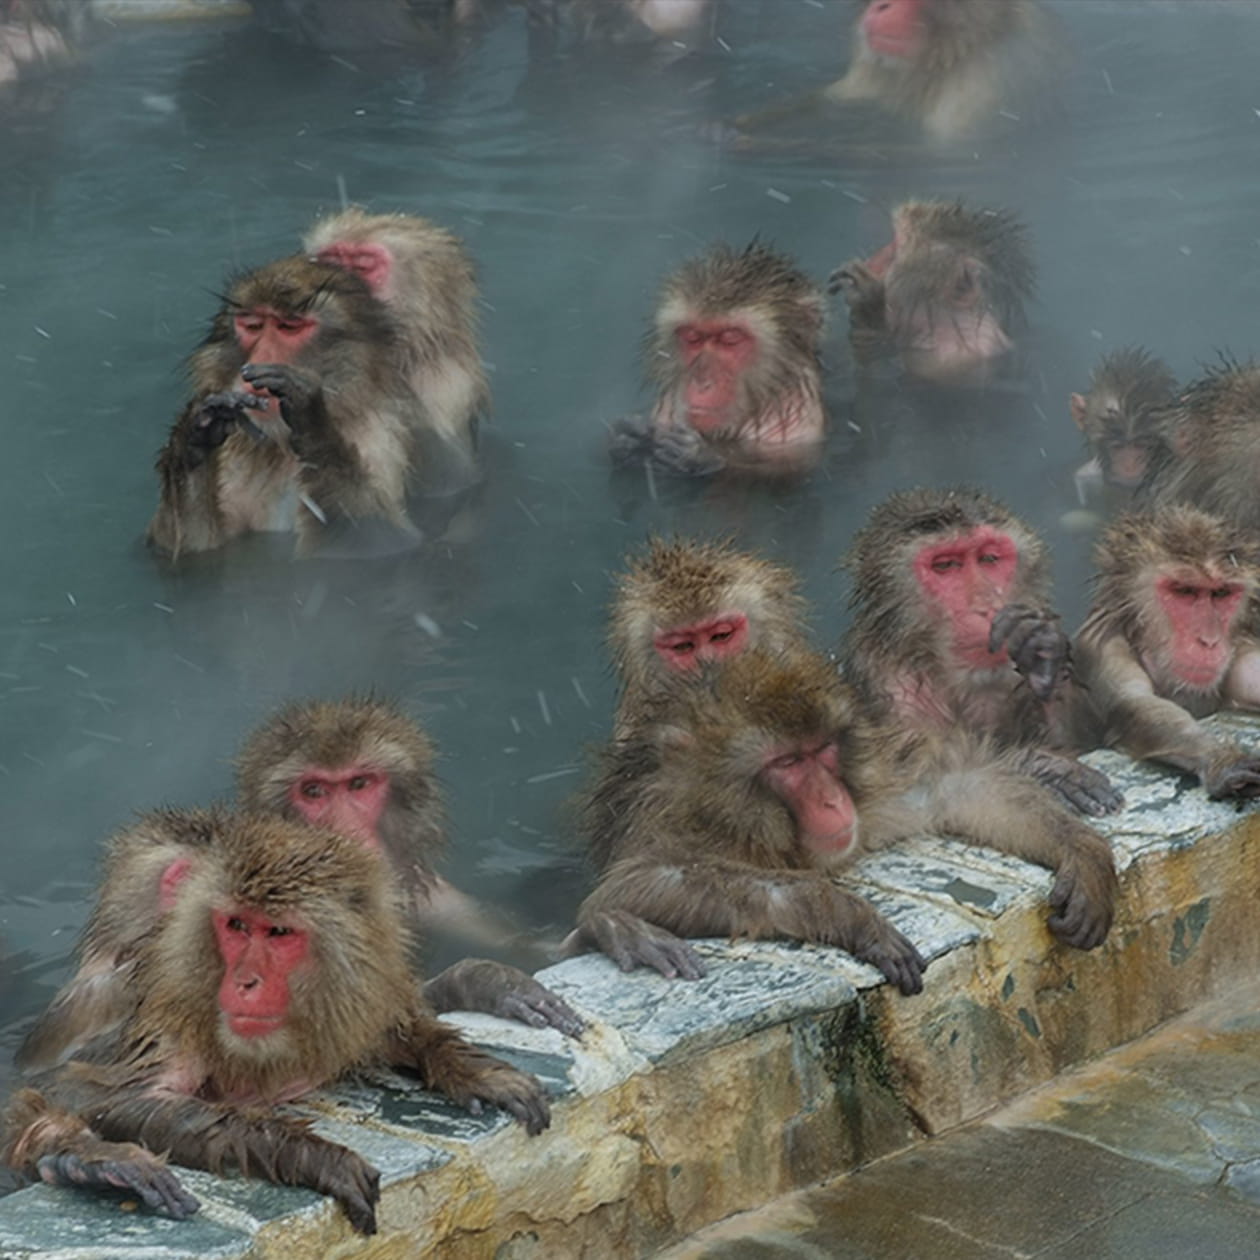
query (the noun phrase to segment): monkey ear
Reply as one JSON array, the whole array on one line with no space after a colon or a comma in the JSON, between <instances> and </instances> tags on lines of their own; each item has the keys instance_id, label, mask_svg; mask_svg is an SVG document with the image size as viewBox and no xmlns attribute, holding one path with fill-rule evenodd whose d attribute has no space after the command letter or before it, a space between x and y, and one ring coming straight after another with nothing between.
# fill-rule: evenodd
<instances>
[{"instance_id":1,"label":"monkey ear","mask_svg":"<svg viewBox=\"0 0 1260 1260\"><path fill-rule=\"evenodd\" d=\"M827 315L827 303L821 293L813 292L798 298L798 304L817 329L821 329L825 323Z\"/></svg>"},{"instance_id":2,"label":"monkey ear","mask_svg":"<svg viewBox=\"0 0 1260 1260\"><path fill-rule=\"evenodd\" d=\"M159 879L158 896L160 909L164 912L174 904L180 887L191 872L194 864L192 856L183 855L171 861L164 869Z\"/></svg>"},{"instance_id":3,"label":"monkey ear","mask_svg":"<svg viewBox=\"0 0 1260 1260\"><path fill-rule=\"evenodd\" d=\"M1084 424L1086 412L1086 399L1079 393L1071 393L1069 397L1069 406L1074 421L1079 429L1084 430Z\"/></svg>"}]
</instances>

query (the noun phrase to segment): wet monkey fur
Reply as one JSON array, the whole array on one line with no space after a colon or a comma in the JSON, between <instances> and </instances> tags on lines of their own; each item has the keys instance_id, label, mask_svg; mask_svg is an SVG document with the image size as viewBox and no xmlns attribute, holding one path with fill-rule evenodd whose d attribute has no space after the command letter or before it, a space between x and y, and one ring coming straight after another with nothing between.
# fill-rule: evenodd
<instances>
[{"instance_id":1,"label":"wet monkey fur","mask_svg":"<svg viewBox=\"0 0 1260 1260\"><path fill-rule=\"evenodd\" d=\"M486 1101L507 1108L534 1134L547 1126L550 1112L538 1082L477 1049L436 1019L417 993L409 962L409 942L386 867L356 839L274 818L221 814L203 819L212 837L192 865L180 870L180 858L157 876L170 907L134 950L135 1007L120 1026L82 1048L67 1065L34 1077L9 1108L0 1145L5 1163L55 1184L124 1190L180 1219L198 1207L160 1157L215 1172L229 1168L280 1183L306 1186L338 1199L357 1232L375 1233L380 1174L353 1151L316 1136L307 1122L272 1110L354 1070L380 1063L413 1071L426 1085L476 1110Z\"/></svg>"}]
</instances>

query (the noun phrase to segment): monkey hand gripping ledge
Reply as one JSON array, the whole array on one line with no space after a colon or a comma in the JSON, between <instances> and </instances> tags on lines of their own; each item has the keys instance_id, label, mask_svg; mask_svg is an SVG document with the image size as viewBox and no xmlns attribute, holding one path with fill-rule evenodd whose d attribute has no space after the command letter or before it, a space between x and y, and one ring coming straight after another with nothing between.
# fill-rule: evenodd
<instances>
[{"instance_id":1,"label":"monkey hand gripping ledge","mask_svg":"<svg viewBox=\"0 0 1260 1260\"><path fill-rule=\"evenodd\" d=\"M36 1185L0 1201L0 1256L21 1260L38 1256L127 1258L349 1256L535 1259L541 1256L645 1257L708 1223L936 1135L1252 976L1260 965L1260 829L1253 808L1212 801L1189 780L1105 752L1089 758L1126 792L1126 810L1096 824L1112 841L1123 884L1117 917L1105 946L1085 953L1056 944L1044 924L1048 872L999 854L927 838L874 855L853 868L852 882L931 960L922 995L902 998L874 970L833 949L767 942L703 943L709 975L697 982L671 981L645 971L624 975L603 957L573 958L541 977L588 1019L582 1041L474 1014L452 1017L473 1039L542 1078L555 1102L552 1129L533 1140L501 1112L474 1116L386 1071L324 1093L302 1108L321 1135L351 1147L380 1170L383 1191L376 1237L354 1235L337 1205L309 1191L179 1170L202 1210L182 1223L128 1209L127 1202ZM1260 743L1260 722L1217 719L1246 742Z\"/></svg>"}]
</instances>

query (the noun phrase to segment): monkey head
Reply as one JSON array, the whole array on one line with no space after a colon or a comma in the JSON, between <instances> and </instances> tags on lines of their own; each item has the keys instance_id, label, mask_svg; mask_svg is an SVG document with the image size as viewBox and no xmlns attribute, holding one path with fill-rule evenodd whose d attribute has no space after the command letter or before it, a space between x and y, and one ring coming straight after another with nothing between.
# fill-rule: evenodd
<instances>
[{"instance_id":1,"label":"monkey head","mask_svg":"<svg viewBox=\"0 0 1260 1260\"><path fill-rule=\"evenodd\" d=\"M736 549L728 542L653 538L619 578L609 620L608 643L614 661L627 690L640 691L662 676L693 671L705 661L724 661L753 646L779 650L800 642L804 608L795 575L787 568Z\"/></svg>"},{"instance_id":2,"label":"monkey head","mask_svg":"<svg viewBox=\"0 0 1260 1260\"><path fill-rule=\"evenodd\" d=\"M995 616L1003 607L1015 603L1039 604L1046 598L1047 558L1042 540L1001 504L976 490L958 488L950 490L915 490L896 493L873 510L866 526L857 534L847 562L856 579L851 603L865 625L887 640L907 645L907 653L942 653L967 670L1008 668L1005 647L990 648L990 638Z\"/></svg>"},{"instance_id":3,"label":"monkey head","mask_svg":"<svg viewBox=\"0 0 1260 1260\"><path fill-rule=\"evenodd\" d=\"M1095 607L1111 611L1161 693L1174 696L1180 693L1214 694L1221 689L1242 637L1253 637L1257 627L1257 591L1260 586L1260 545L1245 531L1192 507L1177 504L1148 513L1129 513L1113 523L1098 542Z\"/></svg>"},{"instance_id":4,"label":"monkey head","mask_svg":"<svg viewBox=\"0 0 1260 1260\"><path fill-rule=\"evenodd\" d=\"M222 815L215 849L170 882L171 904L143 961L142 1025L178 1042L181 1062L215 1066L214 1077L227 1095L275 1100L300 1093L337 1074L377 1044L395 1016L397 996L410 992L407 935L398 915L383 864L351 838L275 818ZM337 1044L335 1061L322 1047Z\"/></svg>"}]
</instances>

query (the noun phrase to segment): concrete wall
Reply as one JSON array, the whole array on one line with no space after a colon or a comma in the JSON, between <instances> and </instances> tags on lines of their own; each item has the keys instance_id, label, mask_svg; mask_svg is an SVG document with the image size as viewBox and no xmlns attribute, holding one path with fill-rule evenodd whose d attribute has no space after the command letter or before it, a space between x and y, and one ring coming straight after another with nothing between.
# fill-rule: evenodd
<instances>
[{"instance_id":1,"label":"concrete wall","mask_svg":"<svg viewBox=\"0 0 1260 1260\"><path fill-rule=\"evenodd\" d=\"M704 943L711 974L699 983L671 982L643 971L625 977L599 956L570 960L541 974L591 1022L581 1042L482 1016L453 1017L473 1038L544 1077L555 1099L553 1127L535 1140L501 1115L472 1117L391 1073L341 1086L305 1106L320 1131L359 1150L383 1171L379 1235L353 1235L338 1207L308 1191L186 1173L203 1211L184 1224L122 1210L117 1201L35 1186L0 1202L0 1254L10 1258L245 1257L290 1260L297 1256L527 1260L645 1256L713 1221L942 1132L1201 1001L1260 968L1260 822L1229 804L1211 802L1187 781L1102 753L1090 759L1112 774L1127 794L1127 810L1100 824L1114 844L1123 886L1117 921L1105 946L1087 955L1056 944L1044 926L1048 873L988 851L925 838L861 862L852 879L932 960L923 994L909 999L890 991L877 972L835 950L774 943Z\"/></svg>"}]
</instances>

